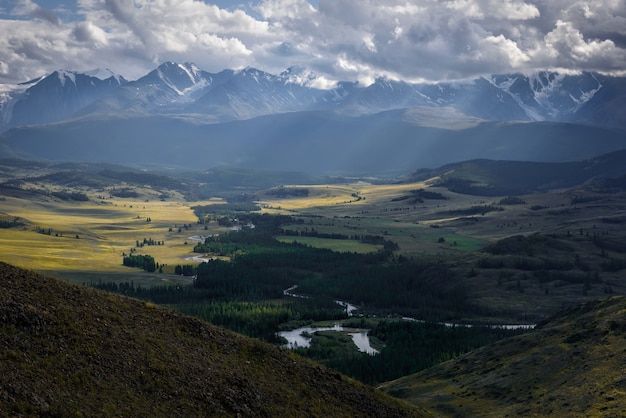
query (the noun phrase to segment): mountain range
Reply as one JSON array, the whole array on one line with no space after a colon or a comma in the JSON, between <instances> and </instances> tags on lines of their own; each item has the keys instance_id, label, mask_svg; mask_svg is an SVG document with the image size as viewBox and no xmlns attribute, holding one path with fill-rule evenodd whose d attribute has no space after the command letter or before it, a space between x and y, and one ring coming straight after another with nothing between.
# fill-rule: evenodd
<instances>
[{"instance_id":1,"label":"mountain range","mask_svg":"<svg viewBox=\"0 0 626 418\"><path fill-rule=\"evenodd\" d=\"M545 72L529 75L496 75L463 82L419 84L380 78L367 87L354 82L340 82L332 89L318 88L319 80L305 68L293 67L277 75L251 68L210 73L192 64L167 62L137 80L129 81L109 70L88 72L55 71L51 75L0 91L0 153L0 157L187 166L201 168L224 164L256 168L353 173L368 171L376 173L410 171L474 158L525 159L532 161L568 161L585 159L604 153L626 148L626 79L591 73L573 75Z\"/></svg>"},{"instance_id":2,"label":"mountain range","mask_svg":"<svg viewBox=\"0 0 626 418\"><path fill-rule=\"evenodd\" d=\"M75 117L101 113L191 115L203 121L230 121L280 113L316 110L332 110L342 114L356 115L373 114L388 110L415 107L440 108L445 111L451 109L473 118L502 121L529 121L582 122L593 125L625 127L624 117L607 121L607 106L623 103L626 92L626 79L591 73L568 75L545 71L532 75L496 75L463 82L448 82L433 84L418 84L380 78L367 87L354 82L338 82L335 88L328 90L316 88L316 77L304 68L292 67L277 76L254 68L209 73L190 63L166 62L141 78L130 82L109 70L81 72L59 70L39 79L29 81L6 91L0 100L3 129L24 125L39 125Z\"/></svg>"}]
</instances>

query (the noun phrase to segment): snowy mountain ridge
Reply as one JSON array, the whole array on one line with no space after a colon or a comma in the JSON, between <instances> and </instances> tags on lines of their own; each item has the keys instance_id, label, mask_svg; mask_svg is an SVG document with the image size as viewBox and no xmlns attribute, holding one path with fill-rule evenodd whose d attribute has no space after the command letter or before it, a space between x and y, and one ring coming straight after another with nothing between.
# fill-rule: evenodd
<instances>
[{"instance_id":1,"label":"snowy mountain ridge","mask_svg":"<svg viewBox=\"0 0 626 418\"><path fill-rule=\"evenodd\" d=\"M0 132L21 125L38 125L97 114L188 115L210 123L248 119L264 115L304 111L330 111L345 115L371 115L385 111L418 107L443 110L445 115L457 115L462 119L502 121L557 121L626 128L626 122L614 106L626 100L626 79L585 72L577 75L542 72L529 75L517 74L494 75L464 82L444 82L433 84L418 84L378 77L369 87L353 82L340 82L327 89L328 83L305 67L291 67L277 75L250 67L213 73L206 72L193 63L166 62L139 79L129 82L106 68L83 72L60 70L18 86L0 86Z\"/></svg>"},{"instance_id":2,"label":"snowy mountain ridge","mask_svg":"<svg viewBox=\"0 0 626 418\"><path fill-rule=\"evenodd\" d=\"M540 72L528 76L522 75L493 76L487 79L492 84L508 94L525 110L529 118L536 121L553 120L565 115L574 114L595 96L603 87L602 83L594 73L584 73L578 76L572 76L550 72Z\"/></svg>"}]
</instances>

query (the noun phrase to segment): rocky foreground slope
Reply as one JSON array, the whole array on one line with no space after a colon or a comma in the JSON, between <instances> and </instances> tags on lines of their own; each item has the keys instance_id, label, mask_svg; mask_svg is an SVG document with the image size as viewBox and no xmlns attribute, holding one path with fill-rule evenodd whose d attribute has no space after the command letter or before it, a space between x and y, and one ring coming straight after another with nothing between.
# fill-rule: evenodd
<instances>
[{"instance_id":1,"label":"rocky foreground slope","mask_svg":"<svg viewBox=\"0 0 626 418\"><path fill-rule=\"evenodd\" d=\"M507 416L540 417L611 417L626 416L626 297L614 297L607 299L589 302L543 322L532 332L490 345L416 374L383 385L382 390L423 407L437 417L503 417Z\"/></svg>"},{"instance_id":2,"label":"rocky foreground slope","mask_svg":"<svg viewBox=\"0 0 626 418\"><path fill-rule=\"evenodd\" d=\"M270 345L229 332L196 319L143 302L67 283L0 263L0 416L363 416L392 417L429 415L327 369Z\"/></svg>"}]
</instances>

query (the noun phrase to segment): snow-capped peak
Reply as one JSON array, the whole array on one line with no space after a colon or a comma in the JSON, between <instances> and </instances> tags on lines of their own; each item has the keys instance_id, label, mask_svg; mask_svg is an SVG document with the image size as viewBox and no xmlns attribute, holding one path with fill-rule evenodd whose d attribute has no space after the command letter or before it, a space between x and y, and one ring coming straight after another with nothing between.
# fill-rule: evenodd
<instances>
[{"instance_id":1,"label":"snow-capped peak","mask_svg":"<svg viewBox=\"0 0 626 418\"><path fill-rule=\"evenodd\" d=\"M76 84L76 77L75 79L76 74L77 73L65 70L57 70L56 73L61 84L63 86L65 85L66 79L68 79L74 84Z\"/></svg>"},{"instance_id":2,"label":"snow-capped peak","mask_svg":"<svg viewBox=\"0 0 626 418\"><path fill-rule=\"evenodd\" d=\"M550 101L551 97L559 90L566 74L541 72L529 76L529 82L534 95L535 100L550 112L551 115L556 115L557 111Z\"/></svg>"},{"instance_id":3,"label":"snow-capped peak","mask_svg":"<svg viewBox=\"0 0 626 418\"><path fill-rule=\"evenodd\" d=\"M586 103L591 100L598 91L603 88L603 84L598 80L594 74L591 74L591 76L597 83L597 87L586 91L581 88L577 93L580 95L577 97L570 93L570 97L576 104L575 111L577 111Z\"/></svg>"},{"instance_id":4,"label":"snow-capped peak","mask_svg":"<svg viewBox=\"0 0 626 418\"><path fill-rule=\"evenodd\" d=\"M304 86L310 86L311 83L314 82L317 77L312 71L304 67L298 66L292 66L279 75L285 84L294 84Z\"/></svg>"},{"instance_id":5,"label":"snow-capped peak","mask_svg":"<svg viewBox=\"0 0 626 418\"><path fill-rule=\"evenodd\" d=\"M191 100L191 96L199 94L208 86L210 85L212 80L209 74L204 72L193 63L185 63L165 62L158 67L152 74L156 77L179 97L175 102L185 102Z\"/></svg>"},{"instance_id":6,"label":"snow-capped peak","mask_svg":"<svg viewBox=\"0 0 626 418\"><path fill-rule=\"evenodd\" d=\"M104 81L112 77L115 78L118 83L120 83L120 80L121 76L115 73L109 69L104 69L99 68L95 69L84 72L85 75L92 77L97 78Z\"/></svg>"},{"instance_id":7,"label":"snow-capped peak","mask_svg":"<svg viewBox=\"0 0 626 418\"><path fill-rule=\"evenodd\" d=\"M491 77L485 77L484 79L495 87L500 89L511 97L526 114L531 120L540 121L547 119L542 114L541 110L534 108L532 104L526 103L520 95L511 90L522 76L520 75L512 75L496 76L492 75ZM531 93L534 99L536 97L536 93L531 87ZM530 86L531 82L526 83ZM536 102L542 105L542 102Z\"/></svg>"},{"instance_id":8,"label":"snow-capped peak","mask_svg":"<svg viewBox=\"0 0 626 418\"><path fill-rule=\"evenodd\" d=\"M178 64L178 66L182 71L186 73L192 82L193 83L194 83L198 82L200 77L199 78L200 69L194 64L190 63L187 63L183 64Z\"/></svg>"},{"instance_id":9,"label":"snow-capped peak","mask_svg":"<svg viewBox=\"0 0 626 418\"><path fill-rule=\"evenodd\" d=\"M253 67L246 67L234 73L245 77L249 77L254 80L257 84L261 84L263 82L270 82L276 79L276 76L266 72Z\"/></svg>"}]
</instances>

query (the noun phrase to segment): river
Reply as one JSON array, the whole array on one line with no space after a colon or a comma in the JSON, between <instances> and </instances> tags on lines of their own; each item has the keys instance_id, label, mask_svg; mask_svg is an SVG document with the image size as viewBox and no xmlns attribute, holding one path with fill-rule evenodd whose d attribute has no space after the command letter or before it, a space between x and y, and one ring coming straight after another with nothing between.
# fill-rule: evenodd
<instances>
[{"instance_id":1,"label":"river","mask_svg":"<svg viewBox=\"0 0 626 418\"><path fill-rule=\"evenodd\" d=\"M369 330L365 329L353 328L344 327L336 323L333 327L312 327L308 326L289 331L282 331L277 334L285 339L289 342L284 346L291 349L304 347L305 348L310 347L311 339L310 335L317 332L326 331L344 332L349 334L359 351L372 355L378 354L378 350L371 347L368 335Z\"/></svg>"},{"instance_id":2,"label":"river","mask_svg":"<svg viewBox=\"0 0 626 418\"><path fill-rule=\"evenodd\" d=\"M288 331L279 332L278 335L287 340L286 348L293 349L301 347L309 348L311 341L311 337L307 336L320 331L332 331L349 333L358 349L362 352L372 355L378 354L378 351L371 347L368 335L370 329L348 328L336 324L332 327L312 327L308 326ZM520 329L532 329L535 325L517 324L503 324L501 325L486 325L491 328ZM353 316L358 309L356 306L343 301L336 300L335 302L345 308L348 316ZM308 296L294 293L298 286L294 285L282 292L285 296L297 298L308 298ZM445 322L439 324L451 327L471 327L474 325L468 324L460 324ZM406 321L420 322L425 323L426 321L408 317L401 317Z\"/></svg>"}]
</instances>

